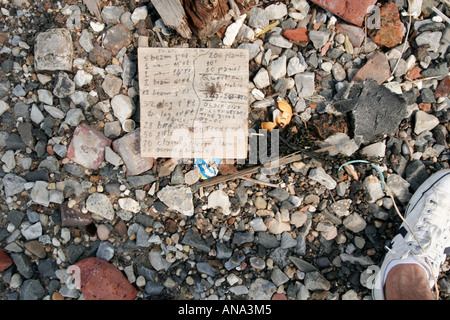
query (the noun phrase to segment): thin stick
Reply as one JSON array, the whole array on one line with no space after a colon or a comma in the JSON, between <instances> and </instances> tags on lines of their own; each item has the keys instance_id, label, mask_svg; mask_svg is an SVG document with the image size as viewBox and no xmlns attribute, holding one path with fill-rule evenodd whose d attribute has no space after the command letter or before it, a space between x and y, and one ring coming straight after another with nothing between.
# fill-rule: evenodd
<instances>
[{"instance_id":1,"label":"thin stick","mask_svg":"<svg viewBox=\"0 0 450 320\"><path fill-rule=\"evenodd\" d=\"M393 88L397 87L404 86L411 84L413 84L424 81L432 80L440 77L436 76L435 76L433 77L423 78L414 80L407 82L402 83L390 86Z\"/></svg>"},{"instance_id":2,"label":"thin stick","mask_svg":"<svg viewBox=\"0 0 450 320\"><path fill-rule=\"evenodd\" d=\"M267 182L261 181L256 179L250 178L244 176L239 178L252 182L256 184L262 184L271 187L278 188L279 186L279 184L274 184Z\"/></svg>"}]
</instances>

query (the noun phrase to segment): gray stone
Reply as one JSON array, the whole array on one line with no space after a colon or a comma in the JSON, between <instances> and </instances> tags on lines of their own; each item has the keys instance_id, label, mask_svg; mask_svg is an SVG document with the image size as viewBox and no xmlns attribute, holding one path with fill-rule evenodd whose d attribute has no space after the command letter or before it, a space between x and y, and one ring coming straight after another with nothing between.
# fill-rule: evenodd
<instances>
[{"instance_id":1,"label":"gray stone","mask_svg":"<svg viewBox=\"0 0 450 320\"><path fill-rule=\"evenodd\" d=\"M418 110L415 115L415 121L414 132L418 135L423 132L425 131L429 131L433 129L438 125L439 125L439 119L433 115L425 112L421 110Z\"/></svg>"},{"instance_id":2,"label":"gray stone","mask_svg":"<svg viewBox=\"0 0 450 320\"><path fill-rule=\"evenodd\" d=\"M393 93L385 86L381 86L374 80L365 80L363 89L354 106L353 114L354 124L354 131L355 137L360 137L366 141L373 141L379 136L386 134L392 134L398 131L398 128L401 121L408 116L406 101L400 96ZM395 110L392 110L393 106L395 106Z\"/></svg>"},{"instance_id":3,"label":"gray stone","mask_svg":"<svg viewBox=\"0 0 450 320\"><path fill-rule=\"evenodd\" d=\"M281 236L281 242L280 244L281 248L286 249L294 247L297 245L297 240L293 238L291 234L288 232L283 232Z\"/></svg>"},{"instance_id":4,"label":"gray stone","mask_svg":"<svg viewBox=\"0 0 450 320\"><path fill-rule=\"evenodd\" d=\"M111 98L112 98L120 93L120 90L122 86L122 79L119 78L111 74L107 74L104 79L103 84L102 82L102 87L106 94Z\"/></svg>"},{"instance_id":5,"label":"gray stone","mask_svg":"<svg viewBox=\"0 0 450 320\"><path fill-rule=\"evenodd\" d=\"M59 72L57 78L53 91L53 94L59 98L64 98L69 96L73 93L75 92L75 84L70 78L67 73L63 72Z\"/></svg>"},{"instance_id":6,"label":"gray stone","mask_svg":"<svg viewBox=\"0 0 450 320\"><path fill-rule=\"evenodd\" d=\"M37 222L33 224L24 229L21 230L22 235L28 240L33 240L39 238L42 234L42 226L40 222Z\"/></svg>"},{"instance_id":7,"label":"gray stone","mask_svg":"<svg viewBox=\"0 0 450 320\"><path fill-rule=\"evenodd\" d=\"M296 88L298 93L298 97L301 98L307 98L311 96L315 93L315 74L311 72L304 72L306 73L297 74L295 77Z\"/></svg>"},{"instance_id":8,"label":"gray stone","mask_svg":"<svg viewBox=\"0 0 450 320\"><path fill-rule=\"evenodd\" d=\"M95 193L91 195L87 198L86 204L86 208L88 211L98 215L108 220L110 220L114 219L115 212L113 207L108 196L104 194L100 193Z\"/></svg>"},{"instance_id":9,"label":"gray stone","mask_svg":"<svg viewBox=\"0 0 450 320\"><path fill-rule=\"evenodd\" d=\"M115 251L114 247L112 243L108 241L102 241L99 246L97 250L96 257L103 260L108 261L110 261L114 256Z\"/></svg>"},{"instance_id":10,"label":"gray stone","mask_svg":"<svg viewBox=\"0 0 450 320\"><path fill-rule=\"evenodd\" d=\"M70 109L66 114L65 120L64 122L71 126L75 127L83 120L85 120L85 117L82 110L78 108L73 108L75 109Z\"/></svg>"},{"instance_id":11,"label":"gray stone","mask_svg":"<svg viewBox=\"0 0 450 320\"><path fill-rule=\"evenodd\" d=\"M438 31L433 32L429 31L427 31L419 34L415 39L417 46L421 47L424 46L428 46L427 52L428 51L437 52L440 46L440 41L442 37L442 32Z\"/></svg>"},{"instance_id":12,"label":"gray stone","mask_svg":"<svg viewBox=\"0 0 450 320\"><path fill-rule=\"evenodd\" d=\"M272 296L276 291L277 287L270 281L265 279L259 278L252 282L252 283L249 288L249 291L247 296L249 300L270 300Z\"/></svg>"},{"instance_id":13,"label":"gray stone","mask_svg":"<svg viewBox=\"0 0 450 320\"><path fill-rule=\"evenodd\" d=\"M268 71L264 68L261 68L258 72L253 79L253 81L255 85L258 89L262 89L268 87L270 84L270 80Z\"/></svg>"},{"instance_id":14,"label":"gray stone","mask_svg":"<svg viewBox=\"0 0 450 320\"><path fill-rule=\"evenodd\" d=\"M101 16L107 24L116 24L120 22L120 18L121 16L125 11L124 7L118 6L104 6L101 13Z\"/></svg>"},{"instance_id":15,"label":"gray stone","mask_svg":"<svg viewBox=\"0 0 450 320\"><path fill-rule=\"evenodd\" d=\"M186 232L183 238L182 243L193 247L200 250L208 253L210 251L210 247L206 242L201 236L200 234L191 228L189 228Z\"/></svg>"},{"instance_id":16,"label":"gray stone","mask_svg":"<svg viewBox=\"0 0 450 320\"><path fill-rule=\"evenodd\" d=\"M23 87L19 84L18 84L13 88L12 93L13 95L17 97L23 97L27 94L26 93Z\"/></svg>"},{"instance_id":17,"label":"gray stone","mask_svg":"<svg viewBox=\"0 0 450 320\"><path fill-rule=\"evenodd\" d=\"M285 76L287 71L286 61L286 56L282 56L277 59L273 60L269 66L269 70L272 80L276 81L277 80Z\"/></svg>"},{"instance_id":18,"label":"gray stone","mask_svg":"<svg viewBox=\"0 0 450 320\"><path fill-rule=\"evenodd\" d=\"M325 45L328 40L330 36L330 33L326 31L318 31L313 30L309 31L308 35L313 44L316 49L320 49Z\"/></svg>"},{"instance_id":19,"label":"gray stone","mask_svg":"<svg viewBox=\"0 0 450 320\"><path fill-rule=\"evenodd\" d=\"M81 33L81 35L78 41L79 41L80 46L87 52L88 52L92 51L94 47L92 43L92 41L94 38L94 37L87 29L83 29Z\"/></svg>"},{"instance_id":20,"label":"gray stone","mask_svg":"<svg viewBox=\"0 0 450 320\"><path fill-rule=\"evenodd\" d=\"M389 174L386 181L387 186L394 196L401 202L405 204L409 201L412 195L409 191L409 186L410 186L409 182L408 182L399 175L395 174Z\"/></svg>"},{"instance_id":21,"label":"gray stone","mask_svg":"<svg viewBox=\"0 0 450 320\"><path fill-rule=\"evenodd\" d=\"M47 207L49 206L49 190L47 189L48 185L48 182L44 181L36 181L30 195L32 201L36 203L44 206Z\"/></svg>"},{"instance_id":22,"label":"gray stone","mask_svg":"<svg viewBox=\"0 0 450 320\"><path fill-rule=\"evenodd\" d=\"M171 265L171 263L169 262L161 255L161 251L155 250L151 250L149 254L149 260L153 268L157 271L164 270L168 270Z\"/></svg>"},{"instance_id":23,"label":"gray stone","mask_svg":"<svg viewBox=\"0 0 450 320\"><path fill-rule=\"evenodd\" d=\"M42 285L39 280L29 279L30 280L25 280L22 284L19 291L20 300L41 300L45 295L46 291Z\"/></svg>"},{"instance_id":24,"label":"gray stone","mask_svg":"<svg viewBox=\"0 0 450 320\"><path fill-rule=\"evenodd\" d=\"M321 273L317 271L312 271L314 272L310 272L306 273L305 277L304 282L306 288L311 291L322 290L327 291L330 289L331 285L329 281L325 279L325 277L321 275Z\"/></svg>"},{"instance_id":25,"label":"gray stone","mask_svg":"<svg viewBox=\"0 0 450 320\"><path fill-rule=\"evenodd\" d=\"M193 197L191 189L188 187L182 187L166 186L157 193L158 198L163 202L171 209L179 212L187 216L191 216L194 214Z\"/></svg>"},{"instance_id":26,"label":"gray stone","mask_svg":"<svg viewBox=\"0 0 450 320\"><path fill-rule=\"evenodd\" d=\"M59 70L68 71L72 71L73 51L73 47L71 35L69 30L62 28L55 28L57 29L52 29L39 33L36 38L34 54L34 64L36 71L55 71Z\"/></svg>"},{"instance_id":27,"label":"gray stone","mask_svg":"<svg viewBox=\"0 0 450 320\"><path fill-rule=\"evenodd\" d=\"M17 270L24 278L29 279L33 276L34 271L32 262L31 261L28 256L23 253L11 253L10 256L13 261L15 266L16 266Z\"/></svg>"},{"instance_id":28,"label":"gray stone","mask_svg":"<svg viewBox=\"0 0 450 320\"><path fill-rule=\"evenodd\" d=\"M288 40L279 34L273 34L269 37L268 42L271 44L278 47L283 48L289 49L292 48L293 44Z\"/></svg>"},{"instance_id":29,"label":"gray stone","mask_svg":"<svg viewBox=\"0 0 450 320\"><path fill-rule=\"evenodd\" d=\"M200 262L196 264L197 271L203 274L207 274L208 276L215 277L217 273L214 269L210 263L206 262Z\"/></svg>"},{"instance_id":30,"label":"gray stone","mask_svg":"<svg viewBox=\"0 0 450 320\"><path fill-rule=\"evenodd\" d=\"M258 54L260 52L260 48L258 44L254 43L243 43L238 46L238 49L244 49L248 51L249 53L249 60L251 60L255 58Z\"/></svg>"},{"instance_id":31,"label":"gray stone","mask_svg":"<svg viewBox=\"0 0 450 320\"><path fill-rule=\"evenodd\" d=\"M129 119L135 111L136 107L133 101L129 96L123 94L119 94L115 96L114 96L111 101L111 107L114 113L114 115L121 123L127 119Z\"/></svg>"},{"instance_id":32,"label":"gray stone","mask_svg":"<svg viewBox=\"0 0 450 320\"><path fill-rule=\"evenodd\" d=\"M278 287L283 284L289 281L289 279L284 272L279 269L278 267L274 267L271 274L271 279L273 283L276 287Z\"/></svg>"},{"instance_id":33,"label":"gray stone","mask_svg":"<svg viewBox=\"0 0 450 320\"><path fill-rule=\"evenodd\" d=\"M289 61L287 67L287 74L289 77L305 71L307 66L306 64L302 63L302 62L298 56L293 56Z\"/></svg>"},{"instance_id":34,"label":"gray stone","mask_svg":"<svg viewBox=\"0 0 450 320\"><path fill-rule=\"evenodd\" d=\"M322 167L318 167L320 168L315 168L311 169L308 175L309 178L315 181L316 181L328 189L331 190L335 189L337 184L335 180L329 175L328 175Z\"/></svg>"},{"instance_id":35,"label":"gray stone","mask_svg":"<svg viewBox=\"0 0 450 320\"><path fill-rule=\"evenodd\" d=\"M358 214L355 212L343 220L343 225L349 230L355 233L357 233L363 230L364 230L367 225L366 221Z\"/></svg>"},{"instance_id":36,"label":"gray stone","mask_svg":"<svg viewBox=\"0 0 450 320\"><path fill-rule=\"evenodd\" d=\"M428 177L425 166L422 161L418 160L413 160L406 166L405 173L405 178L410 184L411 190L416 191L419 187Z\"/></svg>"},{"instance_id":37,"label":"gray stone","mask_svg":"<svg viewBox=\"0 0 450 320\"><path fill-rule=\"evenodd\" d=\"M43 89L39 89L37 92L39 101L45 104L49 105L53 105L53 97L52 93L48 90Z\"/></svg>"},{"instance_id":38,"label":"gray stone","mask_svg":"<svg viewBox=\"0 0 450 320\"><path fill-rule=\"evenodd\" d=\"M288 13L286 4L285 4L281 2L277 2L266 7L265 11L269 20L277 20L281 19L287 15Z\"/></svg>"},{"instance_id":39,"label":"gray stone","mask_svg":"<svg viewBox=\"0 0 450 320\"><path fill-rule=\"evenodd\" d=\"M254 7L250 9L249 14L249 18L247 23L249 27L262 29L269 25L270 22L267 13L264 9L256 7Z\"/></svg>"},{"instance_id":40,"label":"gray stone","mask_svg":"<svg viewBox=\"0 0 450 320\"><path fill-rule=\"evenodd\" d=\"M346 262L354 264L359 264L362 266L364 266L373 265L374 263L370 257L366 256L354 256L350 254L346 253L341 253L339 256L343 262Z\"/></svg>"},{"instance_id":41,"label":"gray stone","mask_svg":"<svg viewBox=\"0 0 450 320\"><path fill-rule=\"evenodd\" d=\"M276 188L267 193L269 196L275 198L280 202L287 200L288 200L289 196L289 194L285 189L281 188Z\"/></svg>"},{"instance_id":42,"label":"gray stone","mask_svg":"<svg viewBox=\"0 0 450 320\"><path fill-rule=\"evenodd\" d=\"M14 174L10 173L8 173L3 177L2 181L4 188L6 198L22 192L24 189L24 185L26 182L26 180Z\"/></svg>"},{"instance_id":43,"label":"gray stone","mask_svg":"<svg viewBox=\"0 0 450 320\"><path fill-rule=\"evenodd\" d=\"M246 231L248 232L235 232L233 236L233 243L237 245L239 245L247 243L252 243L254 240L254 233L252 232Z\"/></svg>"},{"instance_id":44,"label":"gray stone","mask_svg":"<svg viewBox=\"0 0 450 320\"><path fill-rule=\"evenodd\" d=\"M347 216L350 214L350 205L352 204L352 200L350 199L343 199L335 202L330 205L330 209L338 216L340 217Z\"/></svg>"}]
</instances>

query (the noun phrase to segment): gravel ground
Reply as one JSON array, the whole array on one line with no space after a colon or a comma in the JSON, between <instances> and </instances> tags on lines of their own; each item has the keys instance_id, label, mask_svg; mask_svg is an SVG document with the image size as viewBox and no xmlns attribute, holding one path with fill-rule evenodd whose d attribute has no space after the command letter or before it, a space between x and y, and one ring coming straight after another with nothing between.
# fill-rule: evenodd
<instances>
[{"instance_id":1,"label":"gravel ground","mask_svg":"<svg viewBox=\"0 0 450 320\"><path fill-rule=\"evenodd\" d=\"M179 163L166 159L150 160L144 171L131 175L135 153L119 148L129 143L119 120L131 118L140 128L137 46L165 47L221 48L225 29L206 40L181 38L175 30L165 27L150 1L102 1L102 23L79 0L51 1L1 0L0 29L0 196L0 247L12 260L0 274L0 299L5 300L74 300L86 298L87 293L70 286L67 268L92 256L108 262L121 272L137 299L152 300L307 300L355 300L372 299L367 279L382 259L401 222L388 195L382 189L379 173L367 163L352 163L339 170L345 162L365 159L378 165L402 213L413 192L430 174L449 166L449 83L448 70L450 34L446 22L430 9L437 6L447 16L450 12L444 2L425 0L410 23L406 1L395 1L394 9L381 0L382 28L388 36L356 27L310 1L252 1L240 31L228 47L250 50L249 109L249 129L260 130L262 122L271 122L278 98L289 103L294 111L291 123L280 130L280 157L305 150L304 158L276 168L262 168L249 179L237 179L201 188L193 161ZM89 134L92 151L100 148L102 156L99 163L72 155L84 148L83 134ZM439 277L440 298L447 300L450 290L447 260ZM61 43L61 59L45 59L45 47ZM220 166L219 176L253 166L249 163ZM337 147L324 155L308 152L332 145ZM46 32L52 36L39 45L38 35ZM388 10L401 13L390 20L383 16ZM272 29L255 37L262 29L278 21ZM183 209L192 205L192 213Z\"/></svg>"}]
</instances>

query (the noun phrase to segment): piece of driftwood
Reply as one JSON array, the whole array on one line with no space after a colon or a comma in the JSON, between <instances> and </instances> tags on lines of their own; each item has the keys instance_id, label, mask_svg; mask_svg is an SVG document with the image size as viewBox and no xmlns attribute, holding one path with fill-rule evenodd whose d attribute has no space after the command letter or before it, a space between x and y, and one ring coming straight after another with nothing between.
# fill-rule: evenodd
<instances>
[{"instance_id":1,"label":"piece of driftwood","mask_svg":"<svg viewBox=\"0 0 450 320\"><path fill-rule=\"evenodd\" d=\"M224 176L217 176L198 183L197 184L198 188L212 186L221 183L227 182L238 178L242 179L246 176L250 174L254 174L258 172L262 167L269 168L275 166L280 166L285 165L308 158L309 156L301 151L298 151L291 154L277 159L273 161L266 164L245 169L241 170L236 173ZM330 146L315 151L312 153L318 154L327 152L332 150L336 148L336 146Z\"/></svg>"},{"instance_id":2,"label":"piece of driftwood","mask_svg":"<svg viewBox=\"0 0 450 320\"><path fill-rule=\"evenodd\" d=\"M184 0L184 7L191 30L201 39L208 38L216 33L231 21L232 17L229 13L230 8L226 0Z\"/></svg>"},{"instance_id":3,"label":"piece of driftwood","mask_svg":"<svg viewBox=\"0 0 450 320\"><path fill-rule=\"evenodd\" d=\"M163 21L165 25L174 29L183 37L188 39L192 37L192 32L189 26L187 18L186 13L180 0L150 0Z\"/></svg>"}]
</instances>

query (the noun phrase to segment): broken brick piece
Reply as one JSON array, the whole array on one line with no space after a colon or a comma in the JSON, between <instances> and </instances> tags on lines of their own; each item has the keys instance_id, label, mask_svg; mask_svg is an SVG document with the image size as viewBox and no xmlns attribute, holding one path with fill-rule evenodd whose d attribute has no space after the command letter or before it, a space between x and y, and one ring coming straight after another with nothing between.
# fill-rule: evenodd
<instances>
[{"instance_id":1,"label":"broken brick piece","mask_svg":"<svg viewBox=\"0 0 450 320\"><path fill-rule=\"evenodd\" d=\"M362 27L364 20L365 16L369 14L372 10L377 1L378 0L357 0L359 1L351 0L310 0L325 9L330 11L336 15L349 22Z\"/></svg>"},{"instance_id":2,"label":"broken brick piece","mask_svg":"<svg viewBox=\"0 0 450 320\"><path fill-rule=\"evenodd\" d=\"M10 258L8 254L1 249L0 250L0 272L1 272L5 270L10 267L13 263L12 259Z\"/></svg>"},{"instance_id":3,"label":"broken brick piece","mask_svg":"<svg viewBox=\"0 0 450 320\"><path fill-rule=\"evenodd\" d=\"M308 29L304 27L300 27L295 29L290 29L283 31L282 35L286 38L291 41L298 42L307 42L310 40L308 34Z\"/></svg>"},{"instance_id":4,"label":"broken brick piece","mask_svg":"<svg viewBox=\"0 0 450 320\"><path fill-rule=\"evenodd\" d=\"M380 12L380 20L381 26L379 30L375 29L370 31L369 34L373 41L380 46L385 46L391 48L401 43L403 38L403 32L402 30L403 26L400 17L399 11L397 5L391 2L382 6Z\"/></svg>"},{"instance_id":5,"label":"broken brick piece","mask_svg":"<svg viewBox=\"0 0 450 320\"><path fill-rule=\"evenodd\" d=\"M450 76L448 76L442 80L439 85L435 91L435 98L438 99L439 97L446 96L449 94L450 90Z\"/></svg>"},{"instance_id":6,"label":"broken brick piece","mask_svg":"<svg viewBox=\"0 0 450 320\"><path fill-rule=\"evenodd\" d=\"M137 290L130 283L122 272L113 265L104 260L97 258L87 258L75 264L79 269L79 284L85 300L133 300L137 295Z\"/></svg>"},{"instance_id":7,"label":"broken brick piece","mask_svg":"<svg viewBox=\"0 0 450 320\"><path fill-rule=\"evenodd\" d=\"M377 81L377 83L381 85L383 83L391 76L391 71L390 67L389 62L385 54L379 52L370 58L367 62L356 74L353 79L353 81L362 82L367 79L371 78Z\"/></svg>"},{"instance_id":8,"label":"broken brick piece","mask_svg":"<svg viewBox=\"0 0 450 320\"><path fill-rule=\"evenodd\" d=\"M72 161L82 166L96 171L100 166L104 159L105 151L105 147L111 145L111 140L107 138L100 132L90 127L85 123L81 123L76 127L71 141L69 145L66 157Z\"/></svg>"}]
</instances>

